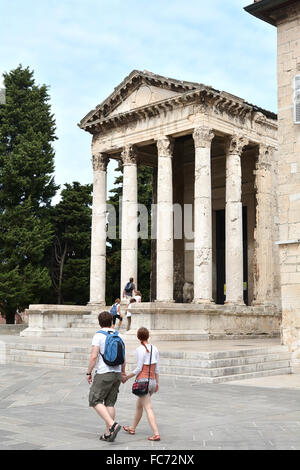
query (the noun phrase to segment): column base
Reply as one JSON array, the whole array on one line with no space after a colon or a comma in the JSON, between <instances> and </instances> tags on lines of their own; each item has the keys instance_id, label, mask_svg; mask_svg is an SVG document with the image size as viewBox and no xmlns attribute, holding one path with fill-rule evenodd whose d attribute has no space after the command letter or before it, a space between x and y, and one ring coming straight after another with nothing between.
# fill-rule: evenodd
<instances>
[{"instance_id":1,"label":"column base","mask_svg":"<svg viewBox=\"0 0 300 470\"><path fill-rule=\"evenodd\" d=\"M251 304L252 306L267 307L273 308L276 306L273 303L269 302L260 301L254 300Z\"/></svg>"},{"instance_id":2,"label":"column base","mask_svg":"<svg viewBox=\"0 0 300 470\"><path fill-rule=\"evenodd\" d=\"M89 301L87 305L89 307L91 307L97 309L102 308L106 308L106 304L105 301L101 302L97 302Z\"/></svg>"},{"instance_id":3,"label":"column base","mask_svg":"<svg viewBox=\"0 0 300 470\"><path fill-rule=\"evenodd\" d=\"M226 301L225 300L224 305L233 306L240 306L244 307L247 305L243 302L245 301Z\"/></svg>"},{"instance_id":4,"label":"column base","mask_svg":"<svg viewBox=\"0 0 300 470\"><path fill-rule=\"evenodd\" d=\"M215 304L215 301L212 299L206 299L198 298L194 298L192 302L194 304Z\"/></svg>"}]
</instances>

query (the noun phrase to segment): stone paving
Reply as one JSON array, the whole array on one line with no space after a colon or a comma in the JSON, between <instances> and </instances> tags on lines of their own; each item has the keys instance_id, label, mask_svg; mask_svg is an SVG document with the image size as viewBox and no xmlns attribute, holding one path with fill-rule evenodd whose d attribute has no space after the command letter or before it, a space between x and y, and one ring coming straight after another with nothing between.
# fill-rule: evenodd
<instances>
[{"instance_id":1,"label":"stone paving","mask_svg":"<svg viewBox=\"0 0 300 470\"><path fill-rule=\"evenodd\" d=\"M87 403L89 387L81 370L75 369L62 369L12 364L0 365L0 450L62 449L67 450L191 450L234 450L255 449L269 450L300 449L300 374L263 378L224 384L198 384L192 380L161 377L161 391L153 397L153 405L157 418L162 440L155 443L148 442L147 438L151 432L144 415L135 436L130 436L122 430L114 443L99 442L99 435L103 430L103 425L100 419ZM130 424L134 411L136 398L131 394L131 381L121 386L117 407L117 419L120 424Z\"/></svg>"}]
</instances>

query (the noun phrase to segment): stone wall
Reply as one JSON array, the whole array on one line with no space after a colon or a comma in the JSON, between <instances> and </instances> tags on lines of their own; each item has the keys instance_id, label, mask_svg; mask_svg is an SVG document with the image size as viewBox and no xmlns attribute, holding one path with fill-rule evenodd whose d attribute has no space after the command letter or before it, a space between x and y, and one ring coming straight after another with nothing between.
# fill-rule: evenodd
<instances>
[{"instance_id":1,"label":"stone wall","mask_svg":"<svg viewBox=\"0 0 300 470\"><path fill-rule=\"evenodd\" d=\"M0 324L0 336L3 335L20 335L20 334L23 330L27 328L27 324L25 323L23 324Z\"/></svg>"},{"instance_id":2,"label":"stone wall","mask_svg":"<svg viewBox=\"0 0 300 470\"><path fill-rule=\"evenodd\" d=\"M249 335L249 337L254 335L275 336L279 335L281 319L281 314L275 311L275 309L262 307L249 307L243 306L235 307L226 305L224 306L212 304L208 305L202 304L203 305L195 304L141 303L133 305L132 312L132 322L131 327L134 332L142 326L147 327L150 331L157 330L177 330L179 334L191 329L199 334L206 335L209 337L221 337L225 335L229 337L233 335Z\"/></svg>"},{"instance_id":3,"label":"stone wall","mask_svg":"<svg viewBox=\"0 0 300 470\"><path fill-rule=\"evenodd\" d=\"M294 76L300 74L300 5L297 1L290 7L286 8L287 16L284 20L278 22L277 26L278 30L278 119L279 127L278 131L279 147L279 218L280 261L281 275L282 311L283 316L282 327L282 334L283 342L288 345L293 352L296 360L300 361L300 244L296 242L300 237L300 125L294 124Z\"/></svg>"}]
</instances>

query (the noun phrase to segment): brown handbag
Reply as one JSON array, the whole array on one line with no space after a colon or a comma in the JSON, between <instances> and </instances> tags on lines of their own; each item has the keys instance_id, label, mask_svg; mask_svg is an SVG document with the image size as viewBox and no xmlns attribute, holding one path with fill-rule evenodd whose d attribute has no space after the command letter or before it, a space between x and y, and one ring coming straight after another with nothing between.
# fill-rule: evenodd
<instances>
[{"instance_id":1,"label":"brown handbag","mask_svg":"<svg viewBox=\"0 0 300 470\"><path fill-rule=\"evenodd\" d=\"M151 364L152 354L152 344L151 347L150 359L149 368L149 373L147 382L141 382L135 381L132 386L132 393L138 396L142 396L147 394L148 393L150 377Z\"/></svg>"}]
</instances>

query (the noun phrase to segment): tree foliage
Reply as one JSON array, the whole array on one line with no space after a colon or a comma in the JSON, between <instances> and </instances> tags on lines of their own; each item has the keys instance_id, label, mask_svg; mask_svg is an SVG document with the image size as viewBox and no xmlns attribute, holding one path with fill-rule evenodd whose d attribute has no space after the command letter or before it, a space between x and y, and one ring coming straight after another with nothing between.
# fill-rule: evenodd
<instances>
[{"instance_id":1,"label":"tree foliage","mask_svg":"<svg viewBox=\"0 0 300 470\"><path fill-rule=\"evenodd\" d=\"M19 67L4 75L4 82L6 89L6 103L0 106L0 271L0 295L1 309L6 313L8 322L13 322L14 313L18 305L24 307L33 302L40 302L51 283L49 273L44 264L44 253L52 241L52 231L48 209L58 187L54 184L54 152L52 144L55 139L55 123L49 104L49 97L46 85L36 86L33 74L28 68Z\"/></svg>"},{"instance_id":2,"label":"tree foliage","mask_svg":"<svg viewBox=\"0 0 300 470\"><path fill-rule=\"evenodd\" d=\"M91 233L91 222L92 184L82 185L76 181L71 184L66 184L61 193L61 199L59 203L51 209L51 219L54 230L54 238L50 256L50 269L53 289L52 294L53 301L58 304L65 303L86 304L89 299L90 257Z\"/></svg>"}]
</instances>

